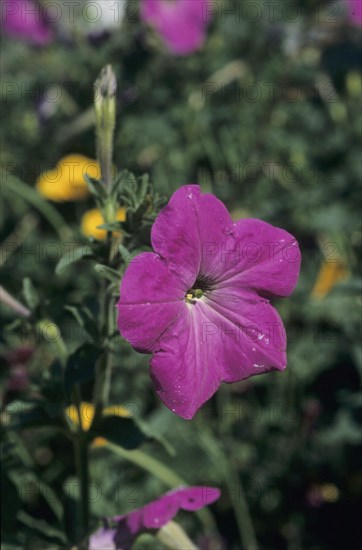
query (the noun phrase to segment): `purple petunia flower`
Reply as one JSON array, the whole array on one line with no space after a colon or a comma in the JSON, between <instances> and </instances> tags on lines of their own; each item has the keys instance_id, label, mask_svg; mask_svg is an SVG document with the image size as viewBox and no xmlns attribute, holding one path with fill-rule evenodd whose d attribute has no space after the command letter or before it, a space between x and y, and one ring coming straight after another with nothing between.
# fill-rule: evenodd
<instances>
[{"instance_id":1,"label":"purple petunia flower","mask_svg":"<svg viewBox=\"0 0 362 550\"><path fill-rule=\"evenodd\" d=\"M359 26L362 26L362 0L347 0L348 2L348 14L350 22Z\"/></svg>"},{"instance_id":2,"label":"purple petunia flower","mask_svg":"<svg viewBox=\"0 0 362 550\"><path fill-rule=\"evenodd\" d=\"M98 530L90 537L89 546L89 550L126 550L131 547L138 534L148 530L158 530L167 524L175 517L179 510L196 511L216 501L220 496L220 490L209 486L197 486L186 488L182 487L167 493L158 499L141 508L135 510L125 515L113 517L110 522L111 527L106 526Z\"/></svg>"},{"instance_id":3,"label":"purple petunia flower","mask_svg":"<svg viewBox=\"0 0 362 550\"><path fill-rule=\"evenodd\" d=\"M52 29L50 23L43 17L38 4L32 0L5 0L1 7L1 26L8 35L27 41L40 46L46 45L52 41L53 37Z\"/></svg>"},{"instance_id":4,"label":"purple petunia flower","mask_svg":"<svg viewBox=\"0 0 362 550\"><path fill-rule=\"evenodd\" d=\"M210 14L208 8L208 3L204 0L142 0L141 7L141 18L155 28L162 38L165 44L171 53L178 55L187 55L195 51L201 47L204 41L206 27L210 21Z\"/></svg>"},{"instance_id":5,"label":"purple petunia flower","mask_svg":"<svg viewBox=\"0 0 362 550\"><path fill-rule=\"evenodd\" d=\"M172 197L167 206L161 211L152 228L151 240L155 253L142 253L131 262L126 271L121 284L118 322L121 333L138 352L154 354L151 360L151 373L158 395L167 407L183 418L191 419L202 404L215 393L222 382L234 382L275 369L283 370L286 365L286 337L283 324L276 310L269 304L268 296L288 296L295 288L300 268L301 257L297 241L288 232L256 219L243 219L234 223L225 206L214 195L201 193L198 185L182 186Z\"/></svg>"}]
</instances>

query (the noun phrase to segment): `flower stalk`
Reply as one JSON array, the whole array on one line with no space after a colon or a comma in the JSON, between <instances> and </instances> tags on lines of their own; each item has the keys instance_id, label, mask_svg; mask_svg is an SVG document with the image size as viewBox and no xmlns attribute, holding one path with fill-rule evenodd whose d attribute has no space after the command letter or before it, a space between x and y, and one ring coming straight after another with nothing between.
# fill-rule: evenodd
<instances>
[{"instance_id":1,"label":"flower stalk","mask_svg":"<svg viewBox=\"0 0 362 550\"><path fill-rule=\"evenodd\" d=\"M101 72L95 83L95 94L94 101L96 121L96 135L97 157L101 170L101 179L106 191L106 195L101 204L106 222L114 221L114 206L109 200L113 177L112 163L113 153L113 142L115 126L116 110L115 94L116 90L116 79L111 66L107 65ZM108 347L108 338L113 301L112 295L109 291L108 284L103 279L100 290L100 322L102 338L102 345L105 351L97 366L94 397L95 411L92 426L97 424L102 415L103 409L108 400L111 371L111 359ZM89 478L88 445L87 434L82 425L81 397L79 390L74 394L74 400L76 407L78 419L78 430L74 442L76 465L80 488L80 522L79 539L84 541L78 544L81 550L88 548L88 535L90 514L89 505ZM110 265L111 261L112 232L107 230L106 243L106 264Z\"/></svg>"},{"instance_id":2,"label":"flower stalk","mask_svg":"<svg viewBox=\"0 0 362 550\"><path fill-rule=\"evenodd\" d=\"M117 208L110 196L113 180L113 167L112 163L114 134L116 117L116 100L115 96L117 87L116 77L111 66L107 65L102 70L95 84L95 99L97 153L98 161L101 167L101 178L107 193L107 198L103 201L102 210L106 224L115 221ZM111 355L109 351L109 327L113 326L114 299L107 283L104 279L101 284L100 295L100 324L102 328L104 355L97 368L94 400L95 408L94 425L98 422L107 403L110 388L111 368ZM105 264L110 268L112 261L112 232L108 230L106 237L106 259Z\"/></svg>"},{"instance_id":3,"label":"flower stalk","mask_svg":"<svg viewBox=\"0 0 362 550\"><path fill-rule=\"evenodd\" d=\"M112 181L112 168L113 144L116 116L116 97L115 97L117 86L116 78L111 65L107 65L102 70L94 85L95 91L94 100L96 120L96 136L97 154L101 169L101 175L102 181L107 191L109 191Z\"/></svg>"}]
</instances>

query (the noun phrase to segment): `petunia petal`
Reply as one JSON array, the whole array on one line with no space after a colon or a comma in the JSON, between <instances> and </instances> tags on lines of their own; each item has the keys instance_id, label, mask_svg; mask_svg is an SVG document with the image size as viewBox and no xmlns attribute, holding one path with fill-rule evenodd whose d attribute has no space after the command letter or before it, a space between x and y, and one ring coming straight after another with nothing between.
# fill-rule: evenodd
<instances>
[{"instance_id":1,"label":"petunia petal","mask_svg":"<svg viewBox=\"0 0 362 550\"><path fill-rule=\"evenodd\" d=\"M212 277L223 272L223 265L219 263L220 257L215 251L220 251L220 241L225 241L232 230L233 224L229 214L224 204L211 194L201 194L199 185L188 185L181 188L174 193L170 201L161 211L152 228L152 245L155 251L167 260L170 270L180 275L187 288L191 288L198 276Z\"/></svg>"},{"instance_id":2,"label":"petunia petal","mask_svg":"<svg viewBox=\"0 0 362 550\"><path fill-rule=\"evenodd\" d=\"M262 298L256 298L252 292L223 289L219 289L212 292L205 300L212 312L209 316L213 323L208 329L208 344L214 347L219 339L219 346L223 353L223 381L229 383L244 379L250 376L267 372L275 369L284 370L286 366L286 336L284 326L276 309L266 300Z\"/></svg>"},{"instance_id":3,"label":"petunia petal","mask_svg":"<svg viewBox=\"0 0 362 550\"><path fill-rule=\"evenodd\" d=\"M155 343L171 322L179 315L186 306L184 299L186 290L176 276L170 272L165 262L157 254L149 253L142 253L131 261L123 277L120 292L118 323L119 329L123 337L129 341L133 347L139 351L152 352Z\"/></svg>"},{"instance_id":4,"label":"petunia petal","mask_svg":"<svg viewBox=\"0 0 362 550\"><path fill-rule=\"evenodd\" d=\"M205 0L176 0L172 2L161 0L143 0L141 4L141 15L142 19L153 25L164 40L165 44L172 53L179 55L187 55L198 49L203 44L205 33L205 27L210 19Z\"/></svg>"},{"instance_id":5,"label":"petunia petal","mask_svg":"<svg viewBox=\"0 0 362 550\"><path fill-rule=\"evenodd\" d=\"M218 281L218 288L228 287L253 289L259 294L267 296L288 296L295 288L300 271L301 255L296 239L285 230L275 227L263 221L255 219L243 219L234 224L233 232L234 244L226 243L224 247L231 246L228 253L219 255L219 261L224 267L224 272Z\"/></svg>"},{"instance_id":6,"label":"petunia petal","mask_svg":"<svg viewBox=\"0 0 362 550\"><path fill-rule=\"evenodd\" d=\"M217 500L220 497L221 493L219 489L208 485L202 486L196 486L184 489L183 492L180 492L181 502L181 509L189 511L196 511L207 505L211 504Z\"/></svg>"},{"instance_id":7,"label":"petunia petal","mask_svg":"<svg viewBox=\"0 0 362 550\"><path fill-rule=\"evenodd\" d=\"M204 486L180 487L165 494L159 498L148 504L127 514L112 518L112 523L117 525L116 534L112 529L112 536L117 549L129 550L138 534L145 530L152 529L158 530L167 524L174 518L180 509L191 511L196 511L216 501L220 496L221 492L217 488L206 485ZM103 535L104 530L100 530L95 534Z\"/></svg>"},{"instance_id":8,"label":"petunia petal","mask_svg":"<svg viewBox=\"0 0 362 550\"><path fill-rule=\"evenodd\" d=\"M126 523L128 531L135 535L143 529L158 529L166 524L175 517L180 509L191 511L196 511L216 501L220 496L220 489L206 485L205 486L183 487L178 488L165 494L159 498L141 508L135 510L124 516L119 516L113 519L117 522L121 522L120 525Z\"/></svg>"},{"instance_id":9,"label":"petunia petal","mask_svg":"<svg viewBox=\"0 0 362 550\"><path fill-rule=\"evenodd\" d=\"M275 309L265 299L257 297L253 292L226 293L221 291L207 292L203 298L188 306L188 314L176 318L161 337L151 362L151 375L154 381L158 395L167 407L180 416L187 419L192 418L197 411L217 390L221 382L235 382L256 374L261 374L273 369L283 370L286 365L286 341L284 327Z\"/></svg>"},{"instance_id":10,"label":"petunia petal","mask_svg":"<svg viewBox=\"0 0 362 550\"><path fill-rule=\"evenodd\" d=\"M37 3L32 0L5 0L3 7L5 11L2 11L1 25L8 34L18 38L40 46L45 46L53 40L53 33L51 23L45 19Z\"/></svg>"}]
</instances>

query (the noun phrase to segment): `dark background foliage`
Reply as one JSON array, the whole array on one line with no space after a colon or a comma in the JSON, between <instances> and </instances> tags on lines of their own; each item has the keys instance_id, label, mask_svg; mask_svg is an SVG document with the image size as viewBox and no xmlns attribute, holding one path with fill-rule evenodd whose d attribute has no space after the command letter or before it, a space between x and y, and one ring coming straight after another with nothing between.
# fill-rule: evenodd
<instances>
[{"instance_id":1,"label":"dark background foliage","mask_svg":"<svg viewBox=\"0 0 362 550\"><path fill-rule=\"evenodd\" d=\"M221 487L224 495L211 509L226 548L241 549L238 521L245 493L261 549L320 550L357 547L361 536L357 511L361 492L361 396L362 352L360 339L361 287L360 267L361 133L361 30L346 23L344 2L336 4L321 0L295 0L299 17L288 17L283 9L288 2L279 2L272 18L264 14L260 19L214 16L204 48L189 57L172 57L136 17L128 17L119 31L91 40L82 35L73 40L62 38L42 49L2 36L2 184L2 285L21 301L39 301L42 315L58 324L71 351L84 343L84 334L64 305L85 306L96 313L99 282L91 265L84 260L55 276L55 266L65 249L57 234L36 206L9 188L10 174L33 188L38 175L68 153L80 153L95 158L92 85L104 64L111 63L118 78L115 162L118 169L128 168L138 176L148 171L156 193L166 198L182 184L197 183L224 201L234 217L258 217L293 232L301 245L303 260L299 284L292 297L277 304L288 333L288 366L285 373L270 374L222 388L191 423L179 419L163 407L154 396L147 368L148 358L137 354L118 337L110 403L128 406L136 419L146 419L154 432L166 440L173 451L156 441L145 442L140 460L158 459L145 467L103 447L92 449L91 476L97 491L91 506L95 516L123 513L153 499L175 483L174 475L191 484L210 483ZM56 344L23 326L10 310L2 307L3 406L20 405L24 415L4 413L3 485L4 549L63 547L72 537L75 500L66 488L75 476L71 443L56 429L57 415L45 407L69 402L59 381ZM319 300L311 294L322 263L342 260L350 275ZM79 231L79 216L93 204L89 201L56 205L80 244L88 242ZM32 383L25 390L7 389L11 364L25 365ZM81 365L83 400L91 400L94 357L92 349ZM197 541L207 521L184 515L180 519ZM29 417L23 404L40 400L45 409L40 418ZM54 84L59 96L46 116L40 108ZM148 228L133 244L147 247ZM10 356L26 347L31 349L28 358Z\"/></svg>"}]
</instances>

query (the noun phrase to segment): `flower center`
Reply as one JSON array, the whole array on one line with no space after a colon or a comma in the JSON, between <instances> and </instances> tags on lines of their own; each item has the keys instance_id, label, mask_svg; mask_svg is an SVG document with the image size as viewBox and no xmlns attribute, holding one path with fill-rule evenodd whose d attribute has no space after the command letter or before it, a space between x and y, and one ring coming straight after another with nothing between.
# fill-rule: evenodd
<instances>
[{"instance_id":1,"label":"flower center","mask_svg":"<svg viewBox=\"0 0 362 550\"><path fill-rule=\"evenodd\" d=\"M203 295L204 293L202 289L197 288L193 288L187 291L186 298L187 301L191 301L195 299L200 299Z\"/></svg>"},{"instance_id":2,"label":"flower center","mask_svg":"<svg viewBox=\"0 0 362 550\"><path fill-rule=\"evenodd\" d=\"M194 284L192 288L187 291L186 296L185 298L187 302L191 303L202 298L206 291L211 290L211 288L207 282L206 281L197 279Z\"/></svg>"}]
</instances>

